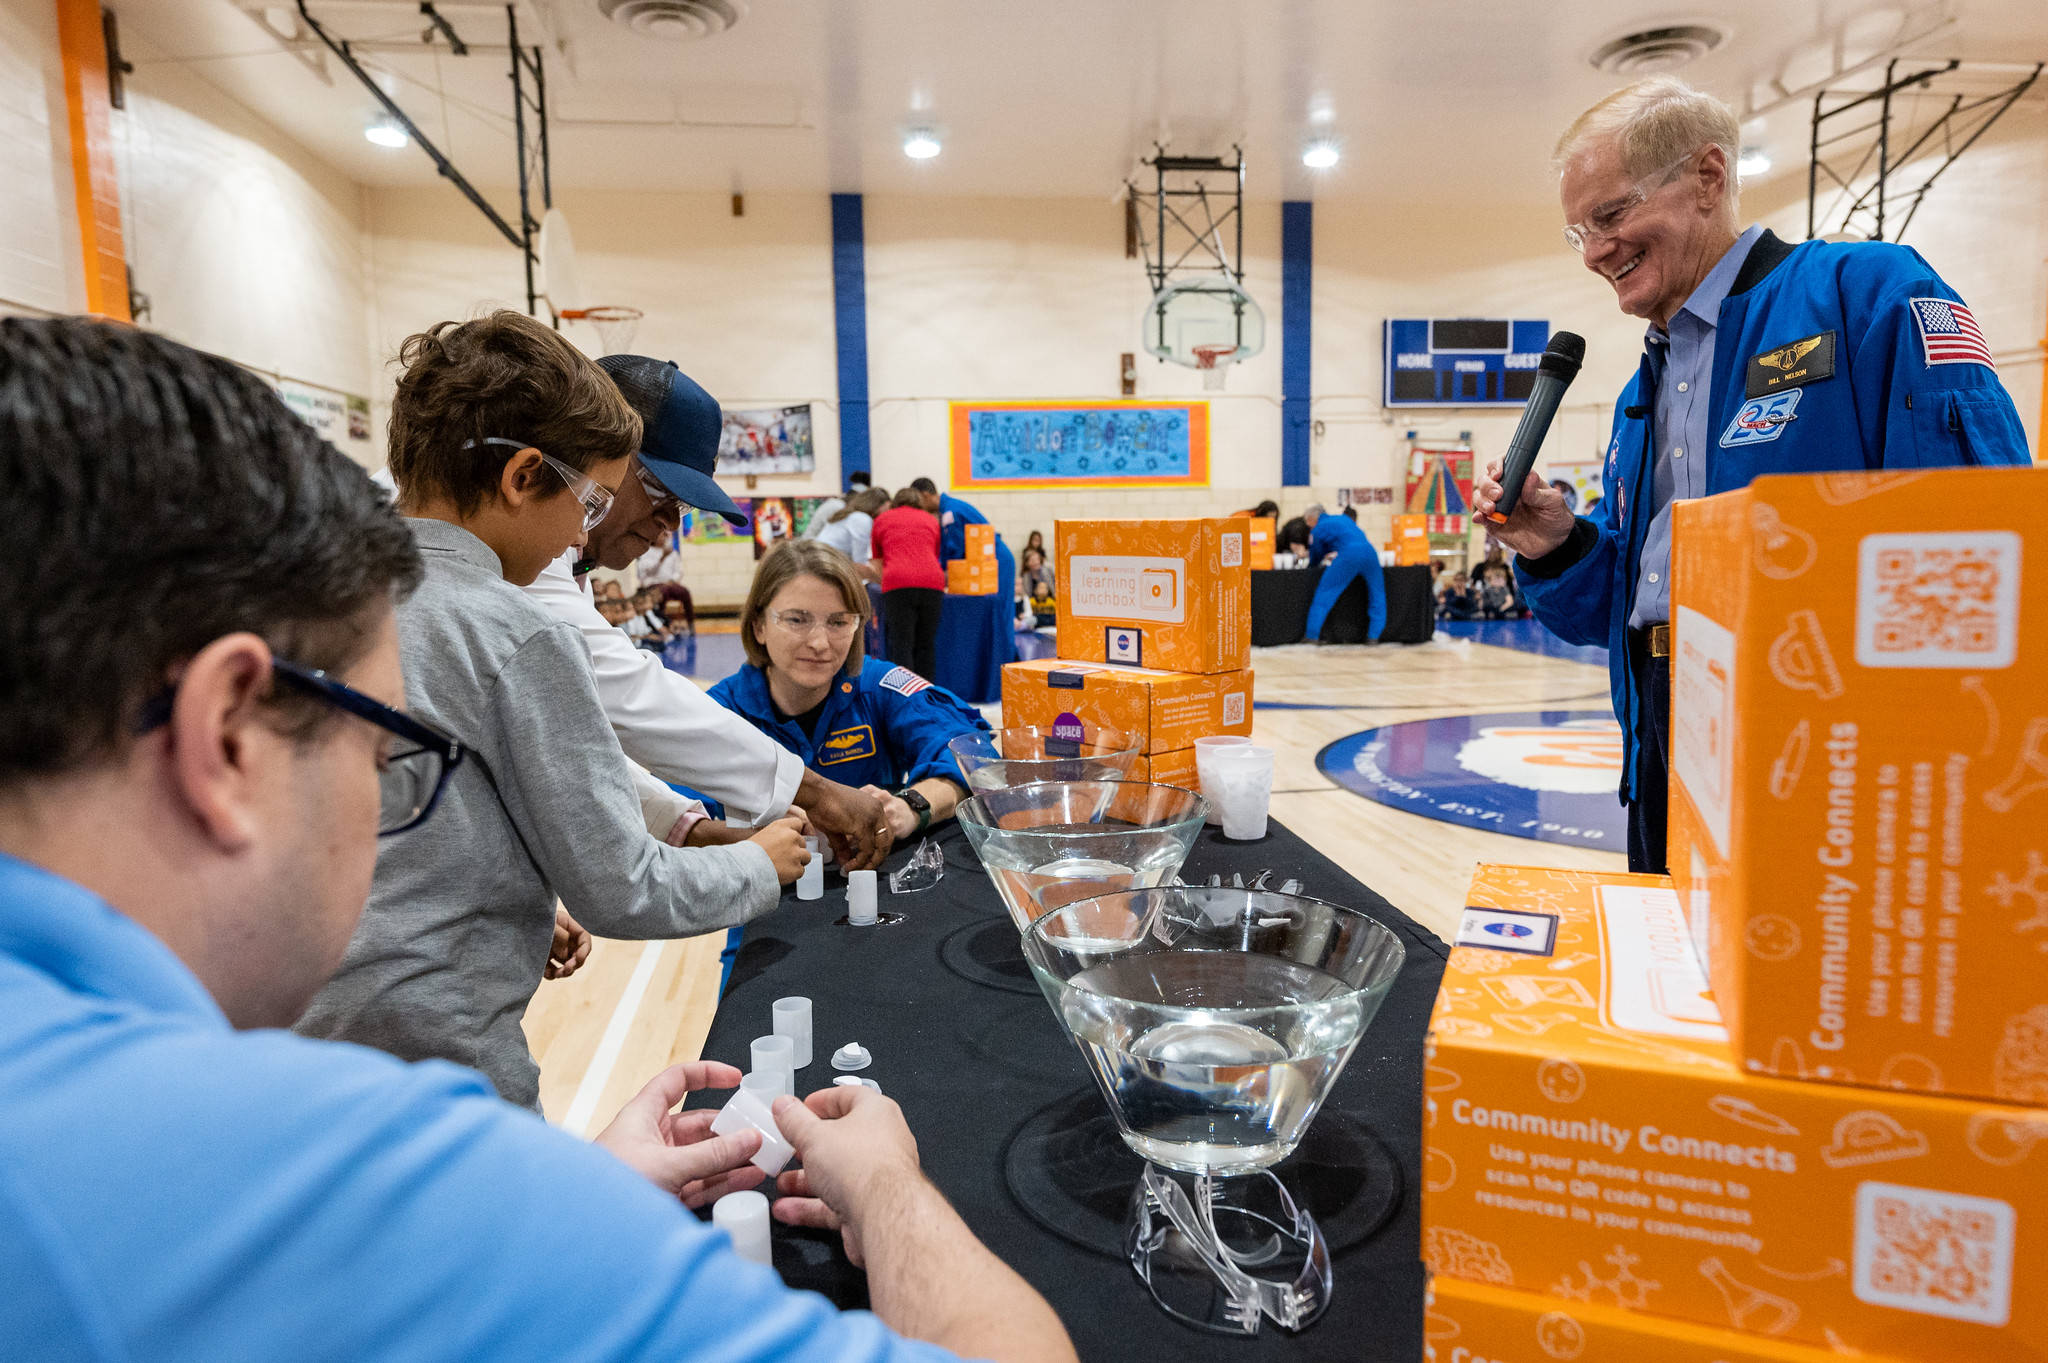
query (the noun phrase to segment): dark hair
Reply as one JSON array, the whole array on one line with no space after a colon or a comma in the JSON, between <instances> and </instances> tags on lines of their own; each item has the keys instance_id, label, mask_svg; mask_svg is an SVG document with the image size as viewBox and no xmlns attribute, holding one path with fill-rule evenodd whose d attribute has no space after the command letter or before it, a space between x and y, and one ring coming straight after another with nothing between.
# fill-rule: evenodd
<instances>
[{"instance_id":1,"label":"dark hair","mask_svg":"<svg viewBox=\"0 0 2048 1363\"><path fill-rule=\"evenodd\" d=\"M910 482L909 487L920 493L937 495L938 490L933 480L927 477L920 477Z\"/></svg>"},{"instance_id":2,"label":"dark hair","mask_svg":"<svg viewBox=\"0 0 2048 1363\"><path fill-rule=\"evenodd\" d=\"M558 333L524 314L502 309L466 323L443 322L405 340L397 357L402 365L388 425L390 470L407 505L429 498L448 498L464 515L475 511L495 490L502 469L516 449L482 443L492 437L521 441L576 469L634 454L640 445L643 423L610 377Z\"/></svg>"},{"instance_id":3,"label":"dark hair","mask_svg":"<svg viewBox=\"0 0 2048 1363\"><path fill-rule=\"evenodd\" d=\"M914 483L899 489L894 495L890 502L891 507L915 506L922 508L920 493Z\"/></svg>"},{"instance_id":4,"label":"dark hair","mask_svg":"<svg viewBox=\"0 0 2048 1363\"><path fill-rule=\"evenodd\" d=\"M262 381L236 365L137 329L82 319L30 320L0 320L0 504L9 509L0 553L0 787L119 756L145 703L164 690L173 668L224 634L246 631L261 635L280 657L332 673L359 659L387 603L413 590L421 576L420 557L403 522L364 470L317 437ZM292 689L274 696L303 734L332 711Z\"/></svg>"},{"instance_id":5,"label":"dark hair","mask_svg":"<svg viewBox=\"0 0 2048 1363\"><path fill-rule=\"evenodd\" d=\"M1254 510L1254 516L1258 518L1277 518L1279 507L1275 501L1268 499L1258 503Z\"/></svg>"},{"instance_id":6,"label":"dark hair","mask_svg":"<svg viewBox=\"0 0 2048 1363\"><path fill-rule=\"evenodd\" d=\"M872 476L868 470L854 470L847 475L847 480L849 491L870 486L872 485Z\"/></svg>"}]
</instances>

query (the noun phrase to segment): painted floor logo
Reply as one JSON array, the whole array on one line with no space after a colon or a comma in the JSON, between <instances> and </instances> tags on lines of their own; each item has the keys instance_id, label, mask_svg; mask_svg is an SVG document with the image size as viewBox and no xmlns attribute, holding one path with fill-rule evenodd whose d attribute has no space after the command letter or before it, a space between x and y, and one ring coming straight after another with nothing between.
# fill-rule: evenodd
<instances>
[{"instance_id":1,"label":"painted floor logo","mask_svg":"<svg viewBox=\"0 0 2048 1363\"><path fill-rule=\"evenodd\" d=\"M1370 729L1332 743L1318 754L1317 765L1330 779L1364 797L1427 818L1540 841L1620 851L1626 847L1626 816L1617 796L1624 750L1619 726L1607 712L1545 711L1447 717Z\"/></svg>"}]
</instances>

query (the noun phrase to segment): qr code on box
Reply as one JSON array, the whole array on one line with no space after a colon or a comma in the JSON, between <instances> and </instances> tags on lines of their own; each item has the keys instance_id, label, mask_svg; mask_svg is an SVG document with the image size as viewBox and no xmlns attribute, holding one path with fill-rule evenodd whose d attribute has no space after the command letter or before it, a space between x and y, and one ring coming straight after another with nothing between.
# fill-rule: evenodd
<instances>
[{"instance_id":1,"label":"qr code on box","mask_svg":"<svg viewBox=\"0 0 2048 1363\"><path fill-rule=\"evenodd\" d=\"M1958 668L1998 668L2010 666L2016 658L2021 566L2021 536L2008 531L1877 534L1860 542L1856 642L1856 659L1863 667Z\"/></svg>"},{"instance_id":2,"label":"qr code on box","mask_svg":"<svg viewBox=\"0 0 2048 1363\"><path fill-rule=\"evenodd\" d=\"M2002 1327L2009 1315L2016 1214L2009 1204L1993 1199L1892 1184L1862 1183L1857 1189L1853 1288L1858 1299L1871 1304Z\"/></svg>"},{"instance_id":3,"label":"qr code on box","mask_svg":"<svg viewBox=\"0 0 2048 1363\"><path fill-rule=\"evenodd\" d=\"M1243 724L1245 716L1245 694L1241 692L1232 692L1224 695L1222 706L1223 716L1222 721L1227 727Z\"/></svg>"},{"instance_id":4,"label":"qr code on box","mask_svg":"<svg viewBox=\"0 0 2048 1363\"><path fill-rule=\"evenodd\" d=\"M1221 536L1220 553L1221 567L1238 567L1243 561L1243 535L1239 533L1226 533Z\"/></svg>"}]
</instances>

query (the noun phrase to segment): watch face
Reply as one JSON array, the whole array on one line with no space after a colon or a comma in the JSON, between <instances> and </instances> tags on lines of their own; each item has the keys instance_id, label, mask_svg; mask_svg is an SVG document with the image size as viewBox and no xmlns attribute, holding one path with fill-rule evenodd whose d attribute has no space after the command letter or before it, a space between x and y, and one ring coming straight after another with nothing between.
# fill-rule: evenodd
<instances>
[{"instance_id":1,"label":"watch face","mask_svg":"<svg viewBox=\"0 0 2048 1363\"><path fill-rule=\"evenodd\" d=\"M899 794L901 799L913 809L923 813L930 808L929 801L921 793L912 788L907 788Z\"/></svg>"}]
</instances>

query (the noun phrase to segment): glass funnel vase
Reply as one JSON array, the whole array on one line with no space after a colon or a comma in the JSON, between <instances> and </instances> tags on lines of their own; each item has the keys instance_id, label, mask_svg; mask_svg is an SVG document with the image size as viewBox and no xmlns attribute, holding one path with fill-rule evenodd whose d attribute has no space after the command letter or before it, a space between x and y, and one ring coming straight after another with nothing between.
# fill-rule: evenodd
<instances>
[{"instance_id":1,"label":"glass funnel vase","mask_svg":"<svg viewBox=\"0 0 2048 1363\"><path fill-rule=\"evenodd\" d=\"M980 791L957 806L955 816L1021 933L1049 909L1103 894L1162 884L1176 875L1204 826L1208 805L1199 794L1177 787L1111 780L1042 782Z\"/></svg>"},{"instance_id":2,"label":"glass funnel vase","mask_svg":"<svg viewBox=\"0 0 2048 1363\"><path fill-rule=\"evenodd\" d=\"M1040 987L1092 1070L1125 1143L1147 1163L1126 1230L1133 1265L1169 1313L1214 1330L1255 1334L1263 1317L1291 1330L1305 1328L1327 1307L1331 1286L1328 1252L1313 1217L1268 1170L1295 1150L1398 974L1406 955L1396 933L1363 913L1311 898L1263 890L1175 885L1102 895L1057 907L1036 919L1023 938L1024 955ZM1194 1176L1188 1188L1174 1173Z\"/></svg>"},{"instance_id":3,"label":"glass funnel vase","mask_svg":"<svg viewBox=\"0 0 2048 1363\"><path fill-rule=\"evenodd\" d=\"M1139 753L1140 739L1119 730L1097 727L1079 737L1042 727L1016 726L985 733L975 732L950 740L948 747L972 792L1054 781L1127 780Z\"/></svg>"}]
</instances>

